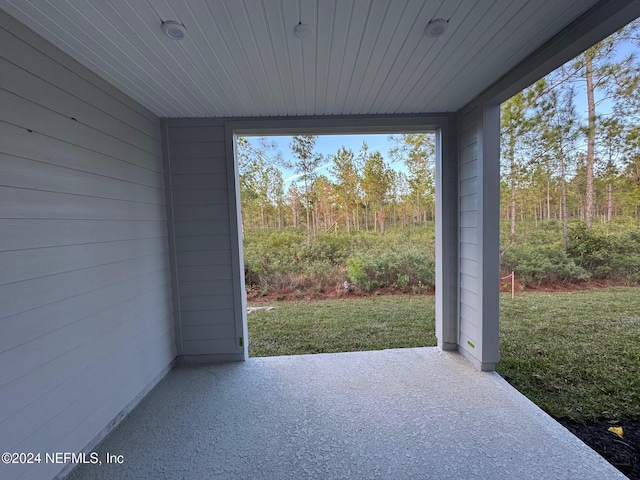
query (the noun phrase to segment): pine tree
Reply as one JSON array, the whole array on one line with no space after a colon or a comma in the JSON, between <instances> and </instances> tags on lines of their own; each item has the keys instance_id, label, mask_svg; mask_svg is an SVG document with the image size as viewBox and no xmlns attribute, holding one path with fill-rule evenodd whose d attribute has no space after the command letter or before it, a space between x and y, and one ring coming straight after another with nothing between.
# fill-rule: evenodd
<instances>
[{"instance_id":1,"label":"pine tree","mask_svg":"<svg viewBox=\"0 0 640 480\"><path fill-rule=\"evenodd\" d=\"M312 233L311 213L313 204L313 193L312 184L317 175L317 171L322 161L322 156L314 152L317 136L311 135L298 135L293 137L289 147L297 160L291 165L296 173L300 176L302 182L303 190L301 194L306 214L307 226L307 242L311 243Z\"/></svg>"},{"instance_id":2,"label":"pine tree","mask_svg":"<svg viewBox=\"0 0 640 480\"><path fill-rule=\"evenodd\" d=\"M510 240L513 244L516 240L516 205L518 183L522 180L522 171L528 159L523 157L531 157L531 133L536 120L532 110L545 84L541 81L515 95L501 105L501 135L503 168L506 172L507 182L509 189L510 201L509 206Z\"/></svg>"},{"instance_id":3,"label":"pine tree","mask_svg":"<svg viewBox=\"0 0 640 480\"><path fill-rule=\"evenodd\" d=\"M374 232L379 224L382 235L384 234L385 224L385 204L390 190L393 177L392 172L388 167L381 156L380 152L376 151L370 155L365 164L362 185L367 200L376 208L374 220Z\"/></svg>"},{"instance_id":4,"label":"pine tree","mask_svg":"<svg viewBox=\"0 0 640 480\"><path fill-rule=\"evenodd\" d=\"M361 181L354 160L354 155L352 151L341 147L333 157L333 167L330 172L336 177L335 188L344 209L345 223L347 234L350 234L351 221L350 220L350 210L356 207L356 202L358 195L358 189Z\"/></svg>"}]
</instances>

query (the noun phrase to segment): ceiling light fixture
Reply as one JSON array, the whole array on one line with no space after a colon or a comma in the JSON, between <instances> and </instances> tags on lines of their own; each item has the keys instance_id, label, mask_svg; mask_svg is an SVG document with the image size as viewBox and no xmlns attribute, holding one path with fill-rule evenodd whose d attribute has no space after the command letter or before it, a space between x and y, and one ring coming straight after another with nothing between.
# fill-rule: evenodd
<instances>
[{"instance_id":1,"label":"ceiling light fixture","mask_svg":"<svg viewBox=\"0 0 640 480\"><path fill-rule=\"evenodd\" d=\"M300 39L304 39L312 34L312 28L309 24L304 24L300 23L294 27L293 32L296 37Z\"/></svg>"},{"instance_id":2,"label":"ceiling light fixture","mask_svg":"<svg viewBox=\"0 0 640 480\"><path fill-rule=\"evenodd\" d=\"M432 37L437 37L442 35L446 31L448 24L448 20L439 18L429 21L425 29L425 35Z\"/></svg>"},{"instance_id":3,"label":"ceiling light fixture","mask_svg":"<svg viewBox=\"0 0 640 480\"><path fill-rule=\"evenodd\" d=\"M186 30L183 24L176 21L164 21L162 24L162 31L170 38L176 40L180 40L184 38L186 34Z\"/></svg>"}]
</instances>

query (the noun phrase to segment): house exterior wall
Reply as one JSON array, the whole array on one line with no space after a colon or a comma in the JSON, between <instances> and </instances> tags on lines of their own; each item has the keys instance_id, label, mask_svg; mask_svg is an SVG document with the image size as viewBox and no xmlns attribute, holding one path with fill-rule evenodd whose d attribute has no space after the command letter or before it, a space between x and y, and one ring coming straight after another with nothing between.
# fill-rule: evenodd
<instances>
[{"instance_id":1,"label":"house exterior wall","mask_svg":"<svg viewBox=\"0 0 640 480\"><path fill-rule=\"evenodd\" d=\"M172 196L173 212L169 214L175 253L175 273L174 291L179 307L175 313L176 323L180 327L176 334L179 356L190 361L231 361L244 359L244 348L239 339L244 336L242 328L243 288L239 275L240 260L235 199L236 195L233 144L225 140L225 119L168 119L164 132L167 144L167 184Z\"/></svg>"},{"instance_id":2,"label":"house exterior wall","mask_svg":"<svg viewBox=\"0 0 640 480\"><path fill-rule=\"evenodd\" d=\"M159 119L0 10L0 217L0 414L0 452L80 452L97 440L165 373L176 355L173 323ZM64 465L43 462L38 465L0 465L1 478L52 478Z\"/></svg>"},{"instance_id":3,"label":"house exterior wall","mask_svg":"<svg viewBox=\"0 0 640 480\"><path fill-rule=\"evenodd\" d=\"M459 160L458 164L459 226L459 351L483 370L492 370L498 359L498 324L499 227L499 106L477 106L460 114Z\"/></svg>"},{"instance_id":4,"label":"house exterior wall","mask_svg":"<svg viewBox=\"0 0 640 480\"><path fill-rule=\"evenodd\" d=\"M636 0L612 0L600 2L560 32L472 101L459 112L460 128L458 161L459 195L459 351L472 362L484 370L491 370L498 359L499 295L499 220L500 104L509 98L636 18L640 13L640 3Z\"/></svg>"},{"instance_id":5,"label":"house exterior wall","mask_svg":"<svg viewBox=\"0 0 640 480\"><path fill-rule=\"evenodd\" d=\"M437 289L436 328L440 347L446 350L457 350L457 183L457 127L455 115L440 115L270 118L260 119L168 119L164 131L168 196L173 197L169 211L169 241L175 244L176 255L172 260L176 272L173 285L178 352L182 361L233 361L247 358L249 337L247 330L240 220L240 205L234 153L235 149L234 135L299 134L382 133L414 131L438 131L438 157L437 176L439 199L437 226L437 283L443 287Z\"/></svg>"}]
</instances>

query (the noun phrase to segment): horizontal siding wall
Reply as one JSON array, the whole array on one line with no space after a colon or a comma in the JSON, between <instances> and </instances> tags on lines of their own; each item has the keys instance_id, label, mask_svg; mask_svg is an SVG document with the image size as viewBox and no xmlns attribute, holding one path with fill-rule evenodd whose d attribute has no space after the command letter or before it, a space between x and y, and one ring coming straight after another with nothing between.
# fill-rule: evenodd
<instances>
[{"instance_id":1,"label":"horizontal siding wall","mask_svg":"<svg viewBox=\"0 0 640 480\"><path fill-rule=\"evenodd\" d=\"M484 370L493 370L498 359L499 271L499 105L479 105L465 110L461 115L460 152L458 169L459 191L459 348L462 353Z\"/></svg>"},{"instance_id":2,"label":"horizontal siding wall","mask_svg":"<svg viewBox=\"0 0 640 480\"><path fill-rule=\"evenodd\" d=\"M0 452L81 452L166 371L176 355L173 321L159 119L107 84L0 10L0 208L0 395ZM52 478L65 465L45 464L0 466L0 478Z\"/></svg>"},{"instance_id":3,"label":"horizontal siding wall","mask_svg":"<svg viewBox=\"0 0 640 480\"><path fill-rule=\"evenodd\" d=\"M178 297L179 307L176 317L180 323L178 348L181 355L188 356L204 355L229 359L242 359L242 349L238 340L237 308L239 292L235 286L233 258L238 256L238 245L233 245L232 229L236 227L235 206L230 205L230 199L235 193L233 186L233 158L227 158L227 146L225 140L225 124L223 119L168 119L166 132L168 147L171 193L173 201L172 215L173 239L175 247L176 279L175 289Z\"/></svg>"},{"instance_id":4,"label":"horizontal siding wall","mask_svg":"<svg viewBox=\"0 0 640 480\"><path fill-rule=\"evenodd\" d=\"M481 215L478 208L478 124L477 111L473 110L461 118L460 154L459 171L459 250L460 260L459 271L460 279L459 302L459 349L480 360L476 348L480 347L479 323L481 320L479 298L481 285L478 268L480 243L479 235L478 220Z\"/></svg>"},{"instance_id":5,"label":"horizontal siding wall","mask_svg":"<svg viewBox=\"0 0 640 480\"><path fill-rule=\"evenodd\" d=\"M170 244L176 248L172 258L174 300L178 351L184 361L240 361L247 357L246 304L243 285L241 232L239 228L239 214L238 181L235 170L233 133L246 135L311 133L332 134L434 130L442 133L439 142L440 153L447 163L447 169L440 169L440 181L445 185L447 204L439 218L447 218L439 232L439 253L451 262L438 270L438 280L447 284L438 300L439 338L449 351L457 347L457 266L449 264L457 260L457 221L449 218L456 213L456 184L457 130L449 129L449 122L458 119L456 115L439 114L432 116L387 116L252 118L175 118L164 120L165 161L170 200L168 225Z\"/></svg>"}]
</instances>

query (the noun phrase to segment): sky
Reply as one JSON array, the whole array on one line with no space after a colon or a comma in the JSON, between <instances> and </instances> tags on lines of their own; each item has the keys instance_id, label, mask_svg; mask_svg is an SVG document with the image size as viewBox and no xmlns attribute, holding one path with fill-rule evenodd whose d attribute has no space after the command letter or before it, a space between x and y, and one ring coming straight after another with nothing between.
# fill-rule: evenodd
<instances>
[{"instance_id":1,"label":"sky","mask_svg":"<svg viewBox=\"0 0 640 480\"><path fill-rule=\"evenodd\" d=\"M370 152L380 151L383 157L387 162L391 162L389 151L393 144L389 140L390 134L372 134L368 135L358 134L356 135L319 135L315 148L315 152L323 155L325 159L318 170L319 175L325 175L331 178L329 171L332 164L331 158L338 150L342 146L353 151L355 156L359 152L364 140L367 144ZM280 152L284 160L292 160L293 158L289 146L292 136L269 136L268 139L276 144L276 151ZM283 172L285 183L285 188L288 188L288 182L296 179L297 177L292 170L280 168ZM397 170L403 170L403 166L394 163L391 167ZM258 139L255 137L248 137L250 142Z\"/></svg>"}]
</instances>

